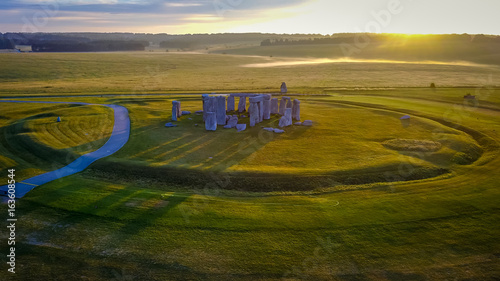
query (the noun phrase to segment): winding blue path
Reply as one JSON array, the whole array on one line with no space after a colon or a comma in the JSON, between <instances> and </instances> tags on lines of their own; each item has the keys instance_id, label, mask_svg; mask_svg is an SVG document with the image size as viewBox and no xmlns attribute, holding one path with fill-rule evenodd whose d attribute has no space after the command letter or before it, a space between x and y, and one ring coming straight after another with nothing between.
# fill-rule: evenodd
<instances>
[{"instance_id":1,"label":"winding blue path","mask_svg":"<svg viewBox=\"0 0 500 281\"><path fill-rule=\"evenodd\" d=\"M73 162L66 166L57 170L49 172L27 179L21 182L16 183L16 198L21 198L34 188L57 179L65 177L82 171L95 161L113 154L122 148L128 141L130 134L130 120L127 109L122 106L72 102L49 102L27 101L20 101L0 100L0 102L23 103L63 104L94 105L99 105L106 106L114 110L114 124L112 134L108 141L100 148L93 152L84 155L80 157ZM8 190L8 186L6 185L0 187L0 192L2 194Z\"/></svg>"}]
</instances>

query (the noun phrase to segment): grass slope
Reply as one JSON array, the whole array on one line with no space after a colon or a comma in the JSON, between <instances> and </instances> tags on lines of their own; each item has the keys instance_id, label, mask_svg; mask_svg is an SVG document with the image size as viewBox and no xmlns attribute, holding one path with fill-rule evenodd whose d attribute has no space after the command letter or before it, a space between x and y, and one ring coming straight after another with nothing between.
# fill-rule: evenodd
<instances>
[{"instance_id":1,"label":"grass slope","mask_svg":"<svg viewBox=\"0 0 500 281\"><path fill-rule=\"evenodd\" d=\"M456 152L463 151L460 143L477 143L483 151L479 160L469 165L453 165L453 173L445 177L409 182L398 182L359 186L350 191L330 190L326 192L262 193L225 192L224 187L233 183L218 173L208 173L211 177L204 187L190 191L184 186L135 178L131 181L99 176L92 172L81 173L38 187L18 203L18 273L12 280L48 279L52 280L352 280L496 280L500 274L500 248L496 238L500 235L498 200L500 196L498 189L498 147L500 123L496 90L487 88L476 107L462 106L462 99L454 100L472 89L453 89L431 92L424 89L372 91L332 91L330 97L308 97L305 114L315 107L326 111L331 108L331 119L339 118L333 112L342 108L347 115L350 109L369 114L371 123L392 115L409 114L418 122L417 131L410 139L428 139L428 130L438 128L438 141ZM81 98L105 102L128 103L134 125L131 141L110 163L128 155L135 155L140 148L139 140L150 134L153 141L169 143L157 136L148 121L160 126L168 119L169 99L149 102L141 98L137 100ZM390 139L400 137L397 131L378 132L367 124L358 123L367 133L348 133L357 138L374 138L381 134L390 135ZM403 181L415 166L413 161L399 161L401 168L390 175ZM330 126L318 124L319 131L343 128L342 132L349 131L347 120L340 120ZM256 153L263 162L267 153L282 153L261 145ZM309 67L310 75L325 75L323 66ZM38 87L41 81L26 82L22 88ZM428 163L451 163L448 159L430 159ZM433 77L438 73L427 69L425 74L415 74ZM245 158L242 165L252 166L252 159ZM0 233L1 240L7 239L7 232L3 229ZM267 71L253 70L260 75L270 75ZM280 80L278 73L265 79ZM255 88L265 87L258 78ZM415 157L401 152L407 160ZM306 68L293 68L298 74ZM5 258L0 269L6 271ZM6 207L2 204L0 212L6 213ZM29 111L22 119L35 114ZM191 109L189 103L185 101L186 109ZM3 251L7 243L0 246Z\"/></svg>"}]
</instances>

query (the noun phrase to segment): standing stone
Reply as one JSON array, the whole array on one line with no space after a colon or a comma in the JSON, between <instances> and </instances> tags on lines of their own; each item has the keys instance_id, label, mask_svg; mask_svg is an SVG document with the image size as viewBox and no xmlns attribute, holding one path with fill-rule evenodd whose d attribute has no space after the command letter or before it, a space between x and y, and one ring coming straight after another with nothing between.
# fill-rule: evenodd
<instances>
[{"instance_id":1,"label":"standing stone","mask_svg":"<svg viewBox=\"0 0 500 281\"><path fill-rule=\"evenodd\" d=\"M286 107L286 103L288 98L286 97L282 97L281 101L279 105L279 114L283 116L284 114L285 109Z\"/></svg>"},{"instance_id":2,"label":"standing stone","mask_svg":"<svg viewBox=\"0 0 500 281\"><path fill-rule=\"evenodd\" d=\"M220 96L216 97L216 108L217 106L216 112L217 124L220 125L226 125L226 100L224 96Z\"/></svg>"},{"instance_id":3,"label":"standing stone","mask_svg":"<svg viewBox=\"0 0 500 281\"><path fill-rule=\"evenodd\" d=\"M216 97L209 97L207 101L207 113L210 112L216 113L217 111L217 101Z\"/></svg>"},{"instance_id":4,"label":"standing stone","mask_svg":"<svg viewBox=\"0 0 500 281\"><path fill-rule=\"evenodd\" d=\"M227 100L227 111L234 111L235 109L235 97L232 95L230 95Z\"/></svg>"},{"instance_id":5,"label":"standing stone","mask_svg":"<svg viewBox=\"0 0 500 281\"><path fill-rule=\"evenodd\" d=\"M300 121L300 100L296 99L293 101L292 114L292 118L298 121Z\"/></svg>"},{"instance_id":6,"label":"standing stone","mask_svg":"<svg viewBox=\"0 0 500 281\"><path fill-rule=\"evenodd\" d=\"M290 126L293 124L292 117L292 110L291 108L287 108L286 110L285 108L285 113L283 117L280 119L279 123L279 127L283 127Z\"/></svg>"},{"instance_id":7,"label":"standing stone","mask_svg":"<svg viewBox=\"0 0 500 281\"><path fill-rule=\"evenodd\" d=\"M250 126L253 127L258 123L259 123L260 118L259 115L260 115L259 111L259 107L257 102L254 102L250 103L249 111L250 115Z\"/></svg>"},{"instance_id":8,"label":"standing stone","mask_svg":"<svg viewBox=\"0 0 500 281\"><path fill-rule=\"evenodd\" d=\"M241 113L246 111L246 97L241 97L239 98L238 111Z\"/></svg>"},{"instance_id":9,"label":"standing stone","mask_svg":"<svg viewBox=\"0 0 500 281\"><path fill-rule=\"evenodd\" d=\"M281 85L281 89L280 89L282 94L288 93L286 92L288 91L287 88L286 83L284 82L283 81Z\"/></svg>"},{"instance_id":10,"label":"standing stone","mask_svg":"<svg viewBox=\"0 0 500 281\"><path fill-rule=\"evenodd\" d=\"M208 94L204 94L202 95L203 107L203 121L207 120L206 119L207 113L209 112L208 110L208 106L209 98L210 98Z\"/></svg>"},{"instance_id":11,"label":"standing stone","mask_svg":"<svg viewBox=\"0 0 500 281\"><path fill-rule=\"evenodd\" d=\"M271 101L271 114L278 114L279 112L279 103L277 98L273 98Z\"/></svg>"},{"instance_id":12,"label":"standing stone","mask_svg":"<svg viewBox=\"0 0 500 281\"><path fill-rule=\"evenodd\" d=\"M263 121L264 119L263 120L264 114L264 107L263 103L264 104L263 100L259 102L258 101L259 111L259 123Z\"/></svg>"},{"instance_id":13,"label":"standing stone","mask_svg":"<svg viewBox=\"0 0 500 281\"><path fill-rule=\"evenodd\" d=\"M288 98L286 106L286 108L293 108L293 102L292 104L291 98Z\"/></svg>"},{"instance_id":14,"label":"standing stone","mask_svg":"<svg viewBox=\"0 0 500 281\"><path fill-rule=\"evenodd\" d=\"M205 122L205 126L207 131L216 131L217 129L217 124L216 113L214 112L207 112L207 118Z\"/></svg>"},{"instance_id":15,"label":"standing stone","mask_svg":"<svg viewBox=\"0 0 500 281\"><path fill-rule=\"evenodd\" d=\"M176 101L173 101L172 104L172 120L174 121L178 121L178 117L182 116L181 115L179 111L180 111L180 102Z\"/></svg>"},{"instance_id":16,"label":"standing stone","mask_svg":"<svg viewBox=\"0 0 500 281\"><path fill-rule=\"evenodd\" d=\"M288 108L288 103L290 100L290 98L288 97L282 97L281 99L279 113L281 115L285 115L285 109ZM290 103L290 108L292 108L291 105Z\"/></svg>"},{"instance_id":17,"label":"standing stone","mask_svg":"<svg viewBox=\"0 0 500 281\"><path fill-rule=\"evenodd\" d=\"M265 120L269 120L271 117L271 95L264 95L263 108L263 119Z\"/></svg>"}]
</instances>

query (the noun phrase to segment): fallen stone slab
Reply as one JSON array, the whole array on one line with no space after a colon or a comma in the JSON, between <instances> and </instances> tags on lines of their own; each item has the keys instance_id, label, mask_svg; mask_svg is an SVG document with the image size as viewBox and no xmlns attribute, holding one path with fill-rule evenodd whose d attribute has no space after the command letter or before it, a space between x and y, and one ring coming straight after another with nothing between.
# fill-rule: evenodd
<instances>
[{"instance_id":1,"label":"fallen stone slab","mask_svg":"<svg viewBox=\"0 0 500 281\"><path fill-rule=\"evenodd\" d=\"M284 133L285 133L285 131L280 129L274 129L274 133L281 133L279 134Z\"/></svg>"},{"instance_id":2,"label":"fallen stone slab","mask_svg":"<svg viewBox=\"0 0 500 281\"><path fill-rule=\"evenodd\" d=\"M237 123L236 128L238 131L239 132L246 130L247 126L246 124L238 124Z\"/></svg>"},{"instance_id":3,"label":"fallen stone slab","mask_svg":"<svg viewBox=\"0 0 500 281\"><path fill-rule=\"evenodd\" d=\"M168 123L167 124L166 122L165 127L170 127L168 128L173 127L177 127L179 126L170 122Z\"/></svg>"},{"instance_id":4,"label":"fallen stone slab","mask_svg":"<svg viewBox=\"0 0 500 281\"><path fill-rule=\"evenodd\" d=\"M182 111L182 115L189 115L192 113L189 111Z\"/></svg>"},{"instance_id":5,"label":"fallen stone slab","mask_svg":"<svg viewBox=\"0 0 500 281\"><path fill-rule=\"evenodd\" d=\"M306 120L301 124L304 126L312 126L313 125L313 121L311 120Z\"/></svg>"}]
</instances>

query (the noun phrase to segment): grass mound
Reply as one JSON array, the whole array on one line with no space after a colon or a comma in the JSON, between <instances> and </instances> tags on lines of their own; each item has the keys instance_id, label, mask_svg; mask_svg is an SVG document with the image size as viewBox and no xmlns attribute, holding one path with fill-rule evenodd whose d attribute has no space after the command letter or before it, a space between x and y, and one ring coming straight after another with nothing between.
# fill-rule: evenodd
<instances>
[{"instance_id":1,"label":"grass mound","mask_svg":"<svg viewBox=\"0 0 500 281\"><path fill-rule=\"evenodd\" d=\"M440 150L442 146L441 143L433 141L427 140L403 139L392 139L386 141L382 143L384 147L394 150L401 151L429 152L435 152Z\"/></svg>"}]
</instances>

